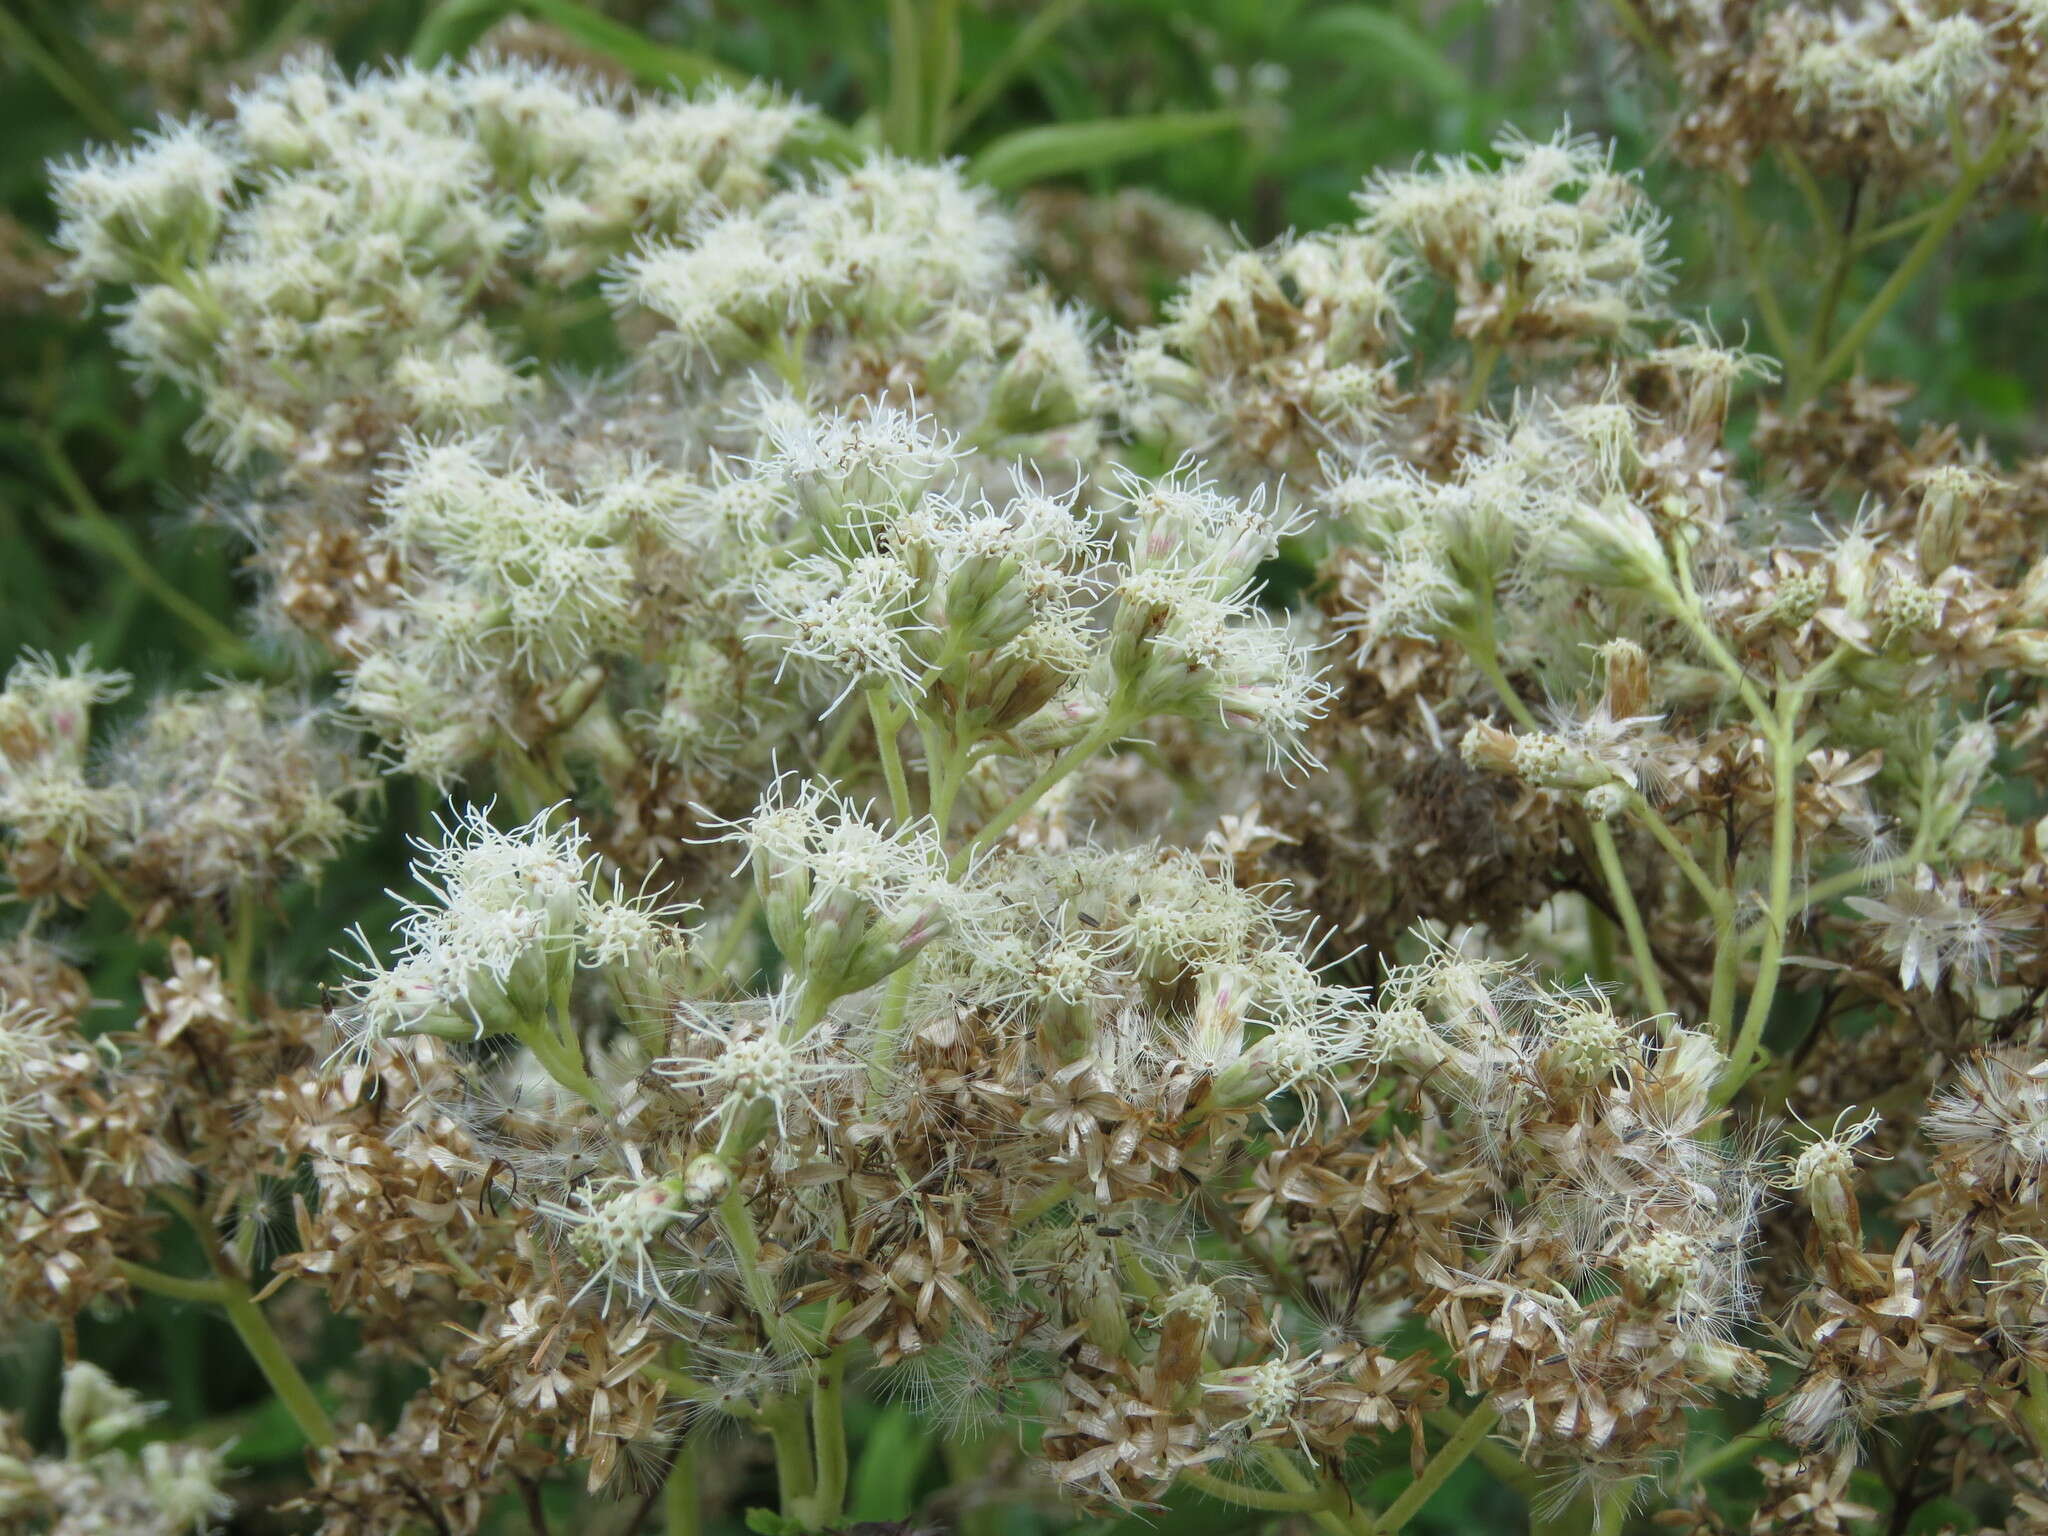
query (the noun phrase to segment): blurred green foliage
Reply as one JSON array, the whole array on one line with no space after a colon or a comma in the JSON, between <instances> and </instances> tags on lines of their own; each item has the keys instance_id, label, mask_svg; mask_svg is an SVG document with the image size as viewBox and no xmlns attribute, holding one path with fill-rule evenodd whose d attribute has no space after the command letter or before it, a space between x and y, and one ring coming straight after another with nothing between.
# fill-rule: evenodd
<instances>
[{"instance_id":1,"label":"blurred green foliage","mask_svg":"<svg viewBox=\"0 0 2048 1536\"><path fill-rule=\"evenodd\" d=\"M211 101L292 46L321 45L354 67L401 55L429 62L484 38L514 10L642 82L766 76L820 105L847 127L845 141L960 156L1004 188L1053 179L1099 192L1140 184L1215 215L1249 243L1343 219L1366 172L1428 154L1480 151L1504 125L1541 135L1563 123L1610 138L1672 217L1678 303L1741 335L1750 316L1719 204L1658 150L1663 96L1595 8L1576 0L1381 0L623 0L596 10L568 0L328 0L175 0L219 33L209 48L161 73L109 61L148 6L0 0L0 205L26 236L12 243L31 267L50 228L45 162ZM137 695L193 685L235 663L209 636L238 622L238 541L203 515L208 470L183 445L191 408L168 389L136 390L96 314L0 264L0 653L81 648L138 676ZM2038 332L2048 315L2048 232L2035 216L2010 212L1966 231L1872 341L1870 372L1917 383L1916 415L1961 422L2009 450L2040 449ZM149 1297L136 1310L84 1326L85 1353L170 1409L156 1431L235 1440L247 1493L290 1478L297 1436L216 1316ZM316 936L381 921L404 866L403 836L433 811L411 784L392 789L381 826L297 905L269 984L291 1002L313 1003L333 969ZM946 1482L949 1449L903 1407L880 1406L856 1426L855 1515L896 1517ZM108 1028L120 1027L135 1005L137 976L163 959L102 911L77 920ZM1412 1528L1469 1533L1517 1529L1521 1501L1468 1464ZM44 1438L53 1418L58 1340L37 1332L15 1339L0 1394ZM1081 1529L1216 1536L1273 1522L1195 1497L1163 1514ZM351 1410L389 1421L416 1382L411 1371L379 1366ZM1768 246L1799 282L1798 252L1771 249L1769 229L1796 194L1767 180L1755 192ZM982 1527L1009 1536L1056 1528L1051 1517L1017 1510ZM321 1338L328 1364L354 1354L349 1328L330 1320ZM579 1529L567 1487L549 1489L559 1529ZM1376 1472L1382 1498L1407 1479L1405 1458ZM1851 300L1883 281L1876 267L1851 276ZM1944 1507L1928 1505L1911 1528L1940 1523Z\"/></svg>"}]
</instances>

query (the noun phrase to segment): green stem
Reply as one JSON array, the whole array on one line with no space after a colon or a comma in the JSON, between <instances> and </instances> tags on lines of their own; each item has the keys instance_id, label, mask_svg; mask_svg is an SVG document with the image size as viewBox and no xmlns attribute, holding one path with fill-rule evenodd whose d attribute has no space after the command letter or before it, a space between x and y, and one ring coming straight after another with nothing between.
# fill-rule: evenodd
<instances>
[{"instance_id":1,"label":"green stem","mask_svg":"<svg viewBox=\"0 0 2048 1536\"><path fill-rule=\"evenodd\" d=\"M0 6L0 40L4 40L15 57L25 59L42 75L53 90L75 108L97 135L111 139L126 138L128 126L109 109L97 94L82 83L17 19Z\"/></svg>"},{"instance_id":2,"label":"green stem","mask_svg":"<svg viewBox=\"0 0 2048 1536\"><path fill-rule=\"evenodd\" d=\"M1681 1490L1690 1484L1710 1479L1721 1471L1744 1460L1753 1452L1775 1438L1775 1428L1766 1421L1757 1424L1731 1437L1719 1441L1685 1464L1678 1475L1676 1485Z\"/></svg>"},{"instance_id":3,"label":"green stem","mask_svg":"<svg viewBox=\"0 0 2048 1536\"><path fill-rule=\"evenodd\" d=\"M1790 918L1795 841L1796 777L1798 744L1793 725L1803 701L1803 691L1795 686L1787 691L1775 729L1770 732L1773 767L1773 822L1769 882L1757 976L1741 1029L1715 1099L1724 1105L1762 1063L1761 1037L1772 1006L1780 972L1786 931Z\"/></svg>"},{"instance_id":4,"label":"green stem","mask_svg":"<svg viewBox=\"0 0 2048 1536\"><path fill-rule=\"evenodd\" d=\"M774 1451L778 1484L778 1499L782 1514L794 1518L815 1489L815 1475L801 1401L793 1397L776 1399L762 1406L760 1420L769 1435Z\"/></svg>"},{"instance_id":5,"label":"green stem","mask_svg":"<svg viewBox=\"0 0 2048 1536\"><path fill-rule=\"evenodd\" d=\"M919 44L919 18L914 0L888 0L890 55L889 92L886 119L886 135L891 147L901 154L914 155L919 147L923 119L922 94L922 50Z\"/></svg>"},{"instance_id":6,"label":"green stem","mask_svg":"<svg viewBox=\"0 0 2048 1536\"><path fill-rule=\"evenodd\" d=\"M811 1420L816 1463L816 1484L811 1503L815 1525L825 1529L837 1524L843 1511L850 1477L844 1409L845 1350L840 1348L820 1361L811 1399Z\"/></svg>"},{"instance_id":7,"label":"green stem","mask_svg":"<svg viewBox=\"0 0 2048 1536\"><path fill-rule=\"evenodd\" d=\"M1460 401L1461 413L1469 414L1477 408L1485 398L1486 391L1500 358L1502 349L1499 343L1489 338L1478 343L1474 349L1470 366L1470 373Z\"/></svg>"},{"instance_id":8,"label":"green stem","mask_svg":"<svg viewBox=\"0 0 2048 1536\"><path fill-rule=\"evenodd\" d=\"M1532 1505L1541 1497L1542 1489L1538 1475L1509 1448L1490 1439L1482 1439L1475 1445L1472 1456L1494 1479L1515 1492L1528 1504ZM1427 1422L1448 1435L1457 1433L1463 1418L1450 1409L1438 1409L1426 1415Z\"/></svg>"},{"instance_id":9,"label":"green stem","mask_svg":"<svg viewBox=\"0 0 2048 1536\"><path fill-rule=\"evenodd\" d=\"M934 152L943 155L956 137L983 113L1038 50L1083 7L1087 0L1048 0L1033 11L1028 21L1017 31L1003 53L985 70L957 105L943 115L943 120L935 135Z\"/></svg>"},{"instance_id":10,"label":"green stem","mask_svg":"<svg viewBox=\"0 0 2048 1536\"><path fill-rule=\"evenodd\" d=\"M1725 1052L1731 1048L1741 956L1748 946L1747 934L1737 934L1734 928L1732 907L1723 911L1716 923L1716 948L1709 1003L1709 1030L1720 1049Z\"/></svg>"},{"instance_id":11,"label":"green stem","mask_svg":"<svg viewBox=\"0 0 2048 1536\"><path fill-rule=\"evenodd\" d=\"M2018 137L2008 128L2001 130L1981 157L1964 165L1955 187L1933 208L1925 228L1898 267L1826 356L1816 365L1791 403L1796 406L1820 391L1853 361L1873 331L1918 279L1967 210L1981 185L2009 159Z\"/></svg>"},{"instance_id":12,"label":"green stem","mask_svg":"<svg viewBox=\"0 0 2048 1536\"><path fill-rule=\"evenodd\" d=\"M1468 657L1490 684L1516 724L1526 731L1539 731L1542 727L1508 680L1500 665L1498 657L1493 594L1489 591L1480 597L1475 616L1470 625L1455 631Z\"/></svg>"},{"instance_id":13,"label":"green stem","mask_svg":"<svg viewBox=\"0 0 2048 1536\"><path fill-rule=\"evenodd\" d=\"M1499 1415L1489 1402L1482 1400L1466 1416L1456 1431L1424 1468L1422 1472L1387 1509L1373 1528L1381 1536L1397 1532L1423 1507L1455 1470L1465 1462L1498 1422Z\"/></svg>"},{"instance_id":14,"label":"green stem","mask_svg":"<svg viewBox=\"0 0 2048 1536\"><path fill-rule=\"evenodd\" d=\"M160 605L196 632L217 664L241 671L262 673L268 670L252 649L228 627L170 582L143 554L124 527L100 507L52 435L40 432L36 437L45 465L74 509L74 517L67 522L51 521L68 540L107 555Z\"/></svg>"},{"instance_id":15,"label":"green stem","mask_svg":"<svg viewBox=\"0 0 2048 1536\"><path fill-rule=\"evenodd\" d=\"M609 1117L613 1110L609 1097L588 1073L584 1064L580 1045L569 1026L558 1029L545 1020L539 1020L513 1032L524 1043L551 1078L589 1104L601 1114Z\"/></svg>"},{"instance_id":16,"label":"green stem","mask_svg":"<svg viewBox=\"0 0 2048 1536\"><path fill-rule=\"evenodd\" d=\"M1670 1011L1644 923L1625 872L1622 867L1610 827L1598 817L1588 817L1590 832L1597 858L1625 932L1644 995L1654 1015L1663 1015Z\"/></svg>"},{"instance_id":17,"label":"green stem","mask_svg":"<svg viewBox=\"0 0 2048 1536\"><path fill-rule=\"evenodd\" d=\"M2048 1457L2048 1372L2038 1365L2028 1365L2024 1390L2019 1396L2017 1404L2021 1418L2036 1446L2037 1454Z\"/></svg>"},{"instance_id":18,"label":"green stem","mask_svg":"<svg viewBox=\"0 0 2048 1536\"><path fill-rule=\"evenodd\" d=\"M1664 849L1702 899L1710 913L1718 916L1731 904L1727 893L1711 879L1657 811L1640 793L1631 796L1630 805L1638 821Z\"/></svg>"},{"instance_id":19,"label":"green stem","mask_svg":"<svg viewBox=\"0 0 2048 1536\"><path fill-rule=\"evenodd\" d=\"M668 1536L699 1536L701 1529L701 1504L699 1494L695 1447L689 1440L679 1440L661 1498L664 1530Z\"/></svg>"},{"instance_id":20,"label":"green stem","mask_svg":"<svg viewBox=\"0 0 2048 1536\"><path fill-rule=\"evenodd\" d=\"M1725 189L1746 274L1769 337L1781 360L1788 365L1796 364L1798 351L1791 327L1762 260L1762 240L1748 206L1746 189L1732 175L1726 178Z\"/></svg>"},{"instance_id":21,"label":"green stem","mask_svg":"<svg viewBox=\"0 0 2048 1536\"><path fill-rule=\"evenodd\" d=\"M264 1315L251 1296L245 1278L234 1268L220 1246L212 1224L182 1191L166 1186L153 1191L159 1200L179 1215L192 1231L216 1277L217 1299L254 1362L309 1444L325 1447L337 1439L331 1420ZM145 1271L158 1283L172 1278Z\"/></svg>"},{"instance_id":22,"label":"green stem","mask_svg":"<svg viewBox=\"0 0 2048 1536\"><path fill-rule=\"evenodd\" d=\"M761 1244L750 1208L740 1188L738 1170L734 1171L732 1186L717 1207L719 1224L732 1250L744 1292L768 1339L794 1347L789 1320L782 1316L777 1292L760 1264Z\"/></svg>"},{"instance_id":23,"label":"green stem","mask_svg":"<svg viewBox=\"0 0 2048 1536\"><path fill-rule=\"evenodd\" d=\"M131 1261L115 1260L115 1268L124 1280L134 1288L178 1300L219 1305L225 1305L230 1295L229 1289L218 1280L196 1279L168 1274Z\"/></svg>"},{"instance_id":24,"label":"green stem","mask_svg":"<svg viewBox=\"0 0 2048 1536\"><path fill-rule=\"evenodd\" d=\"M874 725L895 821L900 827L912 818L912 804L898 739L904 721L881 688L866 689L869 712Z\"/></svg>"},{"instance_id":25,"label":"green stem","mask_svg":"<svg viewBox=\"0 0 2048 1536\"><path fill-rule=\"evenodd\" d=\"M1309 1511L1312 1519L1328 1536L1371 1536L1374 1526L1371 1513L1362 1506L1352 1504L1343 1485L1327 1478L1319 1484L1301 1471L1287 1454L1275 1447L1262 1447L1262 1461L1288 1492L1299 1494L1314 1492L1325 1498L1324 1507Z\"/></svg>"},{"instance_id":26,"label":"green stem","mask_svg":"<svg viewBox=\"0 0 2048 1536\"><path fill-rule=\"evenodd\" d=\"M1236 1483L1197 1468L1182 1473L1182 1481L1219 1501L1248 1509L1275 1512L1305 1512L1325 1510L1330 1507L1328 1494L1319 1488L1302 1491L1267 1489Z\"/></svg>"},{"instance_id":27,"label":"green stem","mask_svg":"<svg viewBox=\"0 0 2048 1536\"><path fill-rule=\"evenodd\" d=\"M1098 723L1057 758L1028 786L1008 803L954 858L949 867L949 877L957 879L967 868L974 856L998 840L1050 790L1123 733L1127 722L1121 712L1111 708Z\"/></svg>"},{"instance_id":28,"label":"green stem","mask_svg":"<svg viewBox=\"0 0 2048 1536\"><path fill-rule=\"evenodd\" d=\"M332 1423L313 1391L290 1358L268 1320L246 1290L237 1281L233 1293L223 1304L231 1324L278 1398L309 1443L318 1446L332 1445L336 1437Z\"/></svg>"}]
</instances>

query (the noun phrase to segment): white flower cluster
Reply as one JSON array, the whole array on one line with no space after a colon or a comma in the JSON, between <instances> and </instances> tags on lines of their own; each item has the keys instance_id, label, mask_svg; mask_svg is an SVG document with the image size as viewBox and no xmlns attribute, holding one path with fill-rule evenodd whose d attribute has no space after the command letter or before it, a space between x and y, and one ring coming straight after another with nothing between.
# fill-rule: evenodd
<instances>
[{"instance_id":1,"label":"white flower cluster","mask_svg":"<svg viewBox=\"0 0 2048 1536\"><path fill-rule=\"evenodd\" d=\"M427 900L409 900L396 928L400 945L390 961L380 961L367 941L341 1022L356 1052L393 1035L424 1034L461 1040L502 1033L528 1037L542 1029L567 1031L570 994L578 967L629 968L659 976L681 944L681 933L665 920L676 910L594 887L587 841L573 823L557 827L552 810L509 832L492 825L487 808L468 806L444 826L441 841L416 843L415 878L431 893Z\"/></svg>"},{"instance_id":2,"label":"white flower cluster","mask_svg":"<svg viewBox=\"0 0 2048 1536\"><path fill-rule=\"evenodd\" d=\"M771 165L810 115L756 91L710 93L697 100L616 97L576 77L524 62L489 62L451 72L399 68L349 81L322 60L300 59L237 95L225 124L172 124L126 151L97 151L56 171L60 244L72 252L71 282L131 284L120 338L144 368L193 389L205 408L201 434L232 464L262 452L305 463L366 451L356 418L397 389L423 428L477 424L534 395L505 346L480 323L478 295L535 276L559 284L596 269L636 239L682 228L708 208L740 206L768 195Z\"/></svg>"},{"instance_id":3,"label":"white flower cluster","mask_svg":"<svg viewBox=\"0 0 2048 1536\"><path fill-rule=\"evenodd\" d=\"M1804 109L1833 118L1868 112L1880 115L1901 145L1918 132L1939 131L1953 107L1994 75L1993 35L1984 22L1969 14L1928 15L1918 8L1868 4L1856 11L1832 11L1807 22L1812 35L1797 51L1786 74Z\"/></svg>"},{"instance_id":4,"label":"white flower cluster","mask_svg":"<svg viewBox=\"0 0 2048 1536\"><path fill-rule=\"evenodd\" d=\"M224 1450L158 1441L143 1444L132 1454L119 1446L160 1412L161 1404L146 1403L91 1363L80 1361L65 1367L58 1409L66 1454L32 1459L0 1451L0 1518L29 1529L93 1532L123 1531L135 1536L186 1536L215 1529L235 1508L235 1500L220 1486L227 1473Z\"/></svg>"}]
</instances>

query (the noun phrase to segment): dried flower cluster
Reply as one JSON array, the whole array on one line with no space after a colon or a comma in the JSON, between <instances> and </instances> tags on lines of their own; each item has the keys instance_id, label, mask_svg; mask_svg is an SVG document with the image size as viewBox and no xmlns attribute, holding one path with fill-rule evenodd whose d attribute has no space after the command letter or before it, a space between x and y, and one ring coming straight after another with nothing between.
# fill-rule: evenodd
<instances>
[{"instance_id":1,"label":"dried flower cluster","mask_svg":"<svg viewBox=\"0 0 2048 1536\"><path fill-rule=\"evenodd\" d=\"M1041 205L1039 247L1139 324L1117 332L1031 275L1016 220L955 167L848 151L807 109L764 90L635 97L529 61L344 76L308 59L234 96L231 110L56 169L70 285L114 290L117 336L140 370L191 392L259 593L253 626L306 691L230 682L95 731L127 679L28 655L0 692L0 808L24 923L0 957L0 1290L10 1314L59 1324L146 1292L225 1310L309 1446L295 1509L327 1533L465 1532L560 1481L662 1501L680 1531L699 1499L697 1447L722 1424L774 1455L752 1530L822 1533L850 1520L849 1398L906 1402L962 1447L954 1513L1031 1495L1072 1511L1202 1496L1360 1536L1397 1530L1471 1457L1560 1529L1614 1531L1638 1508L1701 1533L1736 1529L1720 1479L1761 1468L1749 1531L1795 1536L1954 1493L1992 1530L2048 1530L2048 888L2039 800L2048 712L2048 471L1898 425L1897 399L1864 385L1771 416L1738 453L1730 412L1779 370L1666 307L1665 221L1603 145L1567 134L1371 176L1350 226L1210 252L1157 310L1130 271L1046 233L1109 214ZM1783 128L1904 154L1934 115L2018 111L2027 18L1880 21L1759 14ZM63 1457L0 1447L0 1516L86 1530L204 1528L232 1503L209 1450L133 1442L135 1402L82 1361L66 1375ZM449 796L388 932L316 935L344 955L326 992L268 962L273 899L384 814L377 771ZM335 1418L339 1391L300 1372L280 1293L317 1296L426 1381L396 1419ZM167 946L136 1019L89 1027L91 958L54 942L66 912L107 902ZM1277 559L1321 568L1292 610L1266 585ZM1210 244L1155 209L1131 248ZM164 1258L172 1227L190 1228L204 1275Z\"/></svg>"}]
</instances>

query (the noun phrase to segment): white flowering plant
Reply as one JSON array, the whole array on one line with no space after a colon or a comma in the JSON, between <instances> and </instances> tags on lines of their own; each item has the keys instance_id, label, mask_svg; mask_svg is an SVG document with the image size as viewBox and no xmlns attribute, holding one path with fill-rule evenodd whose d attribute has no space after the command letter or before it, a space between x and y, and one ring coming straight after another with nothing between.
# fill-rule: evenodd
<instances>
[{"instance_id":1,"label":"white flowering plant","mask_svg":"<svg viewBox=\"0 0 2048 1536\"><path fill-rule=\"evenodd\" d=\"M194 1532L276 1511L328 1536L435 1530L1037 1530L1121 1518L1384 1536L1466 1507L1518 1508L1539 1532L1915 1530L2033 1530L2048 1507L2048 902L2037 745L2048 719L2048 474L1939 430L1915 438L1834 363L1829 328L1778 358L1730 342L1682 302L1673 226L1607 141L1566 130L1358 172L1350 218L1255 246L1213 229L1112 321L1002 194L1025 163L1061 168L1102 134L998 141L969 162L940 158L984 98L913 47L885 124L852 130L762 82L645 90L516 51L355 71L297 53L197 114L51 165L59 290L88 297L139 379L189 399L210 511L242 541L249 613L228 625L170 587L163 602L229 675L123 709L134 680L83 651L25 650L0 686L0 821L18 922L0 949L0 1299L62 1356L58 1434L0 1431L0 1530ZM1904 150L1950 110L1959 151L2039 122L2022 45L1964 12L1848 22L1802 45L1785 89ZM290 1441L283 1492L230 1477L232 1429L152 1438L150 1409L93 1359L103 1319L153 1307L225 1319ZM391 901L342 924L320 890L365 847L405 848ZM134 1006L94 1017L123 952L146 956ZM1686 18L1622 7L1643 47ZM1218 125L1150 122L1151 145Z\"/></svg>"}]
</instances>

